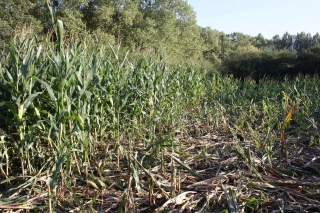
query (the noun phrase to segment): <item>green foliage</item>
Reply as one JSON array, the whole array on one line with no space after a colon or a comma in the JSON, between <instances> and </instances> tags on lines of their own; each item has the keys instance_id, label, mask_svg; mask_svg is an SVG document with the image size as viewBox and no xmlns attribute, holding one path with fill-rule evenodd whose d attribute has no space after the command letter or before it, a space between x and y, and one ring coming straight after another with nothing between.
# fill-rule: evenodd
<instances>
[{"instance_id":1,"label":"green foliage","mask_svg":"<svg viewBox=\"0 0 320 213\"><path fill-rule=\"evenodd\" d=\"M221 39L220 39L223 34L216 30L212 30L211 28L201 28L201 31L200 36L203 41L203 45L205 49L203 52L203 57L211 63L215 65L216 66L220 65L221 60L219 59L219 55L221 52Z\"/></svg>"},{"instance_id":2,"label":"green foliage","mask_svg":"<svg viewBox=\"0 0 320 213\"><path fill-rule=\"evenodd\" d=\"M33 15L33 9L35 8L35 4L31 2L23 1L5 0L7 1L1 1L0 6L0 48L9 48L10 41L15 34L19 35L23 34L22 29L26 30L26 28L32 28L28 29L29 33L35 35L41 31L40 21L36 19Z\"/></svg>"},{"instance_id":3,"label":"green foliage","mask_svg":"<svg viewBox=\"0 0 320 213\"><path fill-rule=\"evenodd\" d=\"M318 47L316 46L309 49L297 56L295 52L290 50L284 50L274 51L266 49L267 50L260 50L251 46L251 47L240 48L235 51L230 52L224 63L225 73L231 74L238 78L242 78L249 77L254 79L257 81L265 77L273 78L278 79L283 79L286 77L294 77L300 75L311 75L318 74L320 60L318 56Z\"/></svg>"},{"instance_id":4,"label":"green foliage","mask_svg":"<svg viewBox=\"0 0 320 213\"><path fill-rule=\"evenodd\" d=\"M46 0L26 2L9 0L1 3L0 27L5 30L0 31L0 47L9 48L10 39L15 35L23 38L27 34L36 35L39 39L48 36L53 42L62 37L57 35L58 20L62 21L65 32L64 38L66 46L74 44L78 40L94 39L97 44L104 45L121 46L120 56L129 52L137 58L148 56L156 57L161 54L168 64L194 65L202 69L216 72L222 70L237 77L251 77L259 79L265 76L280 78L284 76L295 76L299 74L313 74L318 72L319 61L317 55L317 47L320 43L320 34L313 35L302 32L292 35L286 32L283 36L276 35L271 39L266 39L260 34L255 37L236 32L227 35L219 31L197 26L196 21L196 15L192 8L185 0L129 1L106 1L96 0L92 1L76 0L48 0L49 8ZM50 14L50 9L55 15L55 21ZM251 52L255 47L262 51ZM228 58L224 64L222 58ZM60 40L59 46L63 45Z\"/></svg>"}]
</instances>

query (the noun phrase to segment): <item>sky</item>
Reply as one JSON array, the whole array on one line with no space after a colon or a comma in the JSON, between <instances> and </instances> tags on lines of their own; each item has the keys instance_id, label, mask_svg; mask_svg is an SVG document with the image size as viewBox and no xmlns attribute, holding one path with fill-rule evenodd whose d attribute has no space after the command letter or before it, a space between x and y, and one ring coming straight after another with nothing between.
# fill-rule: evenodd
<instances>
[{"instance_id":1,"label":"sky","mask_svg":"<svg viewBox=\"0 0 320 213\"><path fill-rule=\"evenodd\" d=\"M271 39L274 35L279 34L280 38L286 31L290 34L296 34L301 32L310 33L313 35L320 31L320 0L186 0L193 8L197 15L197 24L203 27L210 27L217 30L222 31L227 34L234 32L239 32L253 36L257 36L260 32L265 38Z\"/></svg>"}]
</instances>

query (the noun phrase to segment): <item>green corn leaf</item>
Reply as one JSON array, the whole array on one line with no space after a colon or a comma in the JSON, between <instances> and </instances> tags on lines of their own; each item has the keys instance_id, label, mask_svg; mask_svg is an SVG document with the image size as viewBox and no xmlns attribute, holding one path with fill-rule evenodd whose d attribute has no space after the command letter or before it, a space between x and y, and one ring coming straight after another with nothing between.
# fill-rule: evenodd
<instances>
[{"instance_id":1,"label":"green corn leaf","mask_svg":"<svg viewBox=\"0 0 320 213\"><path fill-rule=\"evenodd\" d=\"M38 50L36 54L36 59L39 59L41 53L43 48L42 44L40 44L38 48Z\"/></svg>"},{"instance_id":2,"label":"green corn leaf","mask_svg":"<svg viewBox=\"0 0 320 213\"><path fill-rule=\"evenodd\" d=\"M40 119L41 117L40 113L37 107L34 107L35 112L36 116Z\"/></svg>"},{"instance_id":3,"label":"green corn leaf","mask_svg":"<svg viewBox=\"0 0 320 213\"><path fill-rule=\"evenodd\" d=\"M227 199L228 204L230 212L231 213L239 213L239 211L237 203L235 199L230 197L229 193L223 184L221 184L222 186L222 188L224 192Z\"/></svg>"},{"instance_id":4,"label":"green corn leaf","mask_svg":"<svg viewBox=\"0 0 320 213\"><path fill-rule=\"evenodd\" d=\"M83 130L84 132L84 121L81 115L77 114L76 115L76 119L78 126L82 132Z\"/></svg>"},{"instance_id":5,"label":"green corn leaf","mask_svg":"<svg viewBox=\"0 0 320 213\"><path fill-rule=\"evenodd\" d=\"M63 42L63 38L64 30L63 23L62 21L58 19L56 23L58 40L58 50L60 51L62 50Z\"/></svg>"},{"instance_id":6,"label":"green corn leaf","mask_svg":"<svg viewBox=\"0 0 320 213\"><path fill-rule=\"evenodd\" d=\"M56 102L57 100L57 99L54 94L54 92L50 85L46 82L38 78L36 78L37 80L38 81L45 86L52 101Z\"/></svg>"},{"instance_id":7,"label":"green corn leaf","mask_svg":"<svg viewBox=\"0 0 320 213\"><path fill-rule=\"evenodd\" d=\"M21 120L22 120L22 119L24 112L24 105L22 104L21 103L18 107L18 119Z\"/></svg>"},{"instance_id":8,"label":"green corn leaf","mask_svg":"<svg viewBox=\"0 0 320 213\"><path fill-rule=\"evenodd\" d=\"M84 80L83 85L83 89L86 90L91 82L93 78L93 76L95 69L93 68L88 70L87 70L86 74L86 78Z\"/></svg>"},{"instance_id":9,"label":"green corn leaf","mask_svg":"<svg viewBox=\"0 0 320 213\"><path fill-rule=\"evenodd\" d=\"M38 92L30 95L29 96L25 101L23 105L23 114L24 114L32 102L36 97L38 97L39 94L42 94L42 92Z\"/></svg>"},{"instance_id":10,"label":"green corn leaf","mask_svg":"<svg viewBox=\"0 0 320 213\"><path fill-rule=\"evenodd\" d=\"M139 173L140 175L140 173L138 165L134 164L133 165L131 169L133 170L133 177L135 181L135 185L138 192L139 193L141 192L140 181Z\"/></svg>"},{"instance_id":11,"label":"green corn leaf","mask_svg":"<svg viewBox=\"0 0 320 213\"><path fill-rule=\"evenodd\" d=\"M50 130L54 129L53 130L54 134L55 134L56 138L59 138L59 129L56 124L57 124L55 117L56 116L54 116L50 114L49 113L50 121L50 126L51 124ZM48 138L50 138L49 136Z\"/></svg>"},{"instance_id":12,"label":"green corn leaf","mask_svg":"<svg viewBox=\"0 0 320 213\"><path fill-rule=\"evenodd\" d=\"M51 190L53 190L57 183L57 180L59 176L60 172L60 167L62 163L64 163L66 155L64 153L58 160L55 164L52 169L52 174L48 179L47 185L49 185Z\"/></svg>"},{"instance_id":13,"label":"green corn leaf","mask_svg":"<svg viewBox=\"0 0 320 213\"><path fill-rule=\"evenodd\" d=\"M0 183L1 185L6 183L10 183L12 181L16 179L18 179L18 177L10 177L8 178L0 181Z\"/></svg>"},{"instance_id":14,"label":"green corn leaf","mask_svg":"<svg viewBox=\"0 0 320 213\"><path fill-rule=\"evenodd\" d=\"M187 165L182 162L177 158L175 156L171 156L173 159L175 161L185 169L189 171L192 175L200 179L201 180L205 180L205 178L194 170Z\"/></svg>"},{"instance_id":15,"label":"green corn leaf","mask_svg":"<svg viewBox=\"0 0 320 213\"><path fill-rule=\"evenodd\" d=\"M257 148L261 151L262 148L260 143L256 138L252 138Z\"/></svg>"},{"instance_id":16,"label":"green corn leaf","mask_svg":"<svg viewBox=\"0 0 320 213\"><path fill-rule=\"evenodd\" d=\"M126 106L127 102L128 99L131 94L127 94L123 101L122 102L121 107L120 105L119 111L123 111L121 110Z\"/></svg>"},{"instance_id":17,"label":"green corn leaf","mask_svg":"<svg viewBox=\"0 0 320 213\"><path fill-rule=\"evenodd\" d=\"M78 82L82 85L83 85L82 72L83 67L81 66L79 66L78 69L79 70L75 72Z\"/></svg>"},{"instance_id":18,"label":"green corn leaf","mask_svg":"<svg viewBox=\"0 0 320 213\"><path fill-rule=\"evenodd\" d=\"M47 6L49 10L51 18L52 23L55 23L55 15L50 5L50 1L48 0L47 1Z\"/></svg>"},{"instance_id":19,"label":"green corn leaf","mask_svg":"<svg viewBox=\"0 0 320 213\"><path fill-rule=\"evenodd\" d=\"M28 73L29 70L29 72L33 70L34 69L28 69L30 61L31 58L33 53L32 49L30 50L29 50L25 57L24 56L23 63L20 69L20 73L25 77L27 77ZM31 75L30 72L29 75Z\"/></svg>"},{"instance_id":20,"label":"green corn leaf","mask_svg":"<svg viewBox=\"0 0 320 213\"><path fill-rule=\"evenodd\" d=\"M246 150L245 155L248 161L248 165L250 168L251 169L253 165L252 164L252 159L250 147L249 147L247 151Z\"/></svg>"},{"instance_id":21,"label":"green corn leaf","mask_svg":"<svg viewBox=\"0 0 320 213\"><path fill-rule=\"evenodd\" d=\"M13 207L11 206L16 206L14 207L19 208L20 205L23 206L23 209L30 209L33 207L27 207L27 205L25 204L28 199L28 196L26 195L24 196L15 196L11 198L0 198L0 205L1 209L4 209L8 208L9 209Z\"/></svg>"}]
</instances>

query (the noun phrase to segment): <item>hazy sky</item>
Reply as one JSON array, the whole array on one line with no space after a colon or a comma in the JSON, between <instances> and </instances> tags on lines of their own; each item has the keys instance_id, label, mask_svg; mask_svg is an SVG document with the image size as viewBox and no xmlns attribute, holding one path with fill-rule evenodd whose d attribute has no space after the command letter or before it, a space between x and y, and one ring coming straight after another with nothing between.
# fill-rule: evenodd
<instances>
[{"instance_id":1,"label":"hazy sky","mask_svg":"<svg viewBox=\"0 0 320 213\"><path fill-rule=\"evenodd\" d=\"M197 15L198 25L205 27L209 26L210 27L226 33L239 32L253 36L257 36L260 32L265 38L271 38L278 33L280 37L287 31L291 34L304 31L313 35L317 32L320 32L320 0L187 0L189 4L193 7Z\"/></svg>"}]
</instances>

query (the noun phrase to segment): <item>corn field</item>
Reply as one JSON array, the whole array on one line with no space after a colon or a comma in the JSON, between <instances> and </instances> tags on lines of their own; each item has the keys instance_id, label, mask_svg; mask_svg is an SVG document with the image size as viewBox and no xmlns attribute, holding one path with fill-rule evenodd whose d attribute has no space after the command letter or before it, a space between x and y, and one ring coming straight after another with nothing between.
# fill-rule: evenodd
<instances>
[{"instance_id":1,"label":"corn field","mask_svg":"<svg viewBox=\"0 0 320 213\"><path fill-rule=\"evenodd\" d=\"M89 39L69 46L63 46L61 42L54 43L29 39L17 40L11 44L10 52L1 59L0 70L0 209L7 212L191 212L233 212L304 211L320 208L319 191L319 159L320 80L316 77L301 77L278 82L265 79L257 84L249 79L241 81L229 76L222 76L190 67L167 65L162 58L131 58L130 53L122 54L120 48L99 46Z\"/></svg>"}]
</instances>

